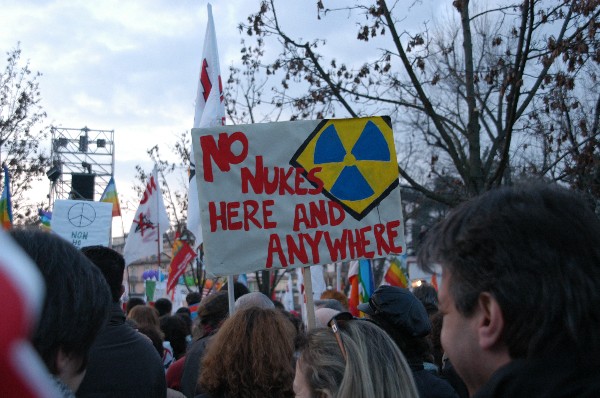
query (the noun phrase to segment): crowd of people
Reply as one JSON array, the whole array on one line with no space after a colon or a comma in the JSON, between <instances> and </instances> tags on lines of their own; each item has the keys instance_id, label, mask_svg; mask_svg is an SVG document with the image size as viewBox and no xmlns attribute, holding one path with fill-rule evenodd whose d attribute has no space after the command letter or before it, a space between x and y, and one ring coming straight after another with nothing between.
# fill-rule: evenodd
<instances>
[{"instance_id":1,"label":"crowd of people","mask_svg":"<svg viewBox=\"0 0 600 398\"><path fill-rule=\"evenodd\" d=\"M554 186L539 186L494 189L456 207L423 237L418 256L419 265L426 270L443 269L439 290L428 284L412 290L382 285L359 308L363 317L352 316L344 293L328 290L315 303L316 326L308 331L297 313L289 312L265 295L238 284L223 289L234 289L234 313L229 313L228 293L222 290L202 298L196 291L186 296L187 306L175 310L168 298L149 303L135 297L122 304L124 264L123 256L110 248L97 246L78 249L53 234L31 229L12 229L9 234L37 266L48 289L31 340L56 388L46 391L47 396L80 397L191 397L206 398L263 397L339 398L445 397L600 397L600 221L588 204L575 193ZM1 396L21 396L17 393L0 389Z\"/></svg>"}]
</instances>

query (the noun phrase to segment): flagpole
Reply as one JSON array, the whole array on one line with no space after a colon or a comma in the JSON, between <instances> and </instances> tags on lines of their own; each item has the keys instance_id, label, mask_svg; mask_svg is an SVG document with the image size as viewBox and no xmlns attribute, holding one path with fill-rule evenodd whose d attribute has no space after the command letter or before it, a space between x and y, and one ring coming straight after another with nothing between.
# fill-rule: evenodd
<instances>
[{"instance_id":1,"label":"flagpole","mask_svg":"<svg viewBox=\"0 0 600 398\"><path fill-rule=\"evenodd\" d=\"M158 270L160 270L161 264L160 242L161 238L162 239L160 231L160 218L158 218L157 226L158 237L157 238L157 256ZM159 217L159 198L157 194L156 203L156 211L157 217ZM153 178L154 176L158 180L158 173L154 172L157 170L157 166L155 165L153 173ZM159 180L154 182L160 187L159 184ZM160 189L156 191L160 192Z\"/></svg>"},{"instance_id":2,"label":"flagpole","mask_svg":"<svg viewBox=\"0 0 600 398\"><path fill-rule=\"evenodd\" d=\"M228 290L229 310L229 317L231 317L234 313L235 296L234 295L234 284L233 275L228 275L227 278Z\"/></svg>"},{"instance_id":3,"label":"flagpole","mask_svg":"<svg viewBox=\"0 0 600 398\"><path fill-rule=\"evenodd\" d=\"M304 268L304 289L306 306L307 322L307 326L308 330L314 329L316 325L315 316L315 311L313 297L312 278L311 271L311 267L309 266Z\"/></svg>"}]
</instances>

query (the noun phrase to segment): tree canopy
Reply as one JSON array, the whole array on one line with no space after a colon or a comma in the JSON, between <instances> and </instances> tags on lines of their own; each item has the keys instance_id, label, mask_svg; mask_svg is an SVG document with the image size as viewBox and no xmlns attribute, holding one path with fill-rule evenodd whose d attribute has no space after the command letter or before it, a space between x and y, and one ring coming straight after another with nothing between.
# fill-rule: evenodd
<instances>
[{"instance_id":1,"label":"tree canopy","mask_svg":"<svg viewBox=\"0 0 600 398\"><path fill-rule=\"evenodd\" d=\"M40 147L40 143L47 135L47 127L39 127L47 115L40 106L41 95L39 90L38 79L42 74L30 71L28 62L21 62L21 50L18 46L7 53L6 66L0 74L0 162L7 165L11 178L10 185L12 197L14 222L21 223L32 220L37 214L34 206L42 203L30 203L25 193L32 188L32 182L42 178L48 163L48 156L44 155Z\"/></svg>"},{"instance_id":2,"label":"tree canopy","mask_svg":"<svg viewBox=\"0 0 600 398\"><path fill-rule=\"evenodd\" d=\"M402 30L403 22L410 17L411 6L399 1L365 1L335 9L327 9L321 0L316 3L315 23L324 22L334 14L345 13L350 29L356 29L356 41L377 43L378 56L358 62L333 58L327 42L319 38L294 38L280 22L285 9L274 0L263 0L258 11L239 27L247 37L241 46L245 69L235 83L259 87L265 106L265 79L272 79L271 109L285 109L291 119L350 117L378 114L391 115L396 133L400 175L406 184L434 201L451 206L491 188L521 179L533 178L564 183L585 192L598 204L600 196L600 158L598 140L598 122L600 115L600 95L597 89L600 52L598 33L600 2L585 0L521 0L490 1L446 0L450 13L445 21L424 21L420 30ZM277 54L266 56L266 42L279 44ZM245 98L252 98L245 89Z\"/></svg>"}]
</instances>

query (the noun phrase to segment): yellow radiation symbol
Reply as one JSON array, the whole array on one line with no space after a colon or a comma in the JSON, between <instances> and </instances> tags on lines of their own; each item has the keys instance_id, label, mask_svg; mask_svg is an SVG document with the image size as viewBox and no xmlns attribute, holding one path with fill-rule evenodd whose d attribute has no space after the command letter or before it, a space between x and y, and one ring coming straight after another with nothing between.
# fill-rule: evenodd
<instances>
[{"instance_id":1,"label":"yellow radiation symbol","mask_svg":"<svg viewBox=\"0 0 600 398\"><path fill-rule=\"evenodd\" d=\"M316 175L323 181L323 192L330 198L339 203L355 218L360 220L384 199L398 184L398 174L392 128L389 117L371 117L369 118L343 119L327 119L322 121L297 151L290 162L294 166L301 167L308 173L315 168L322 168Z\"/></svg>"}]
</instances>

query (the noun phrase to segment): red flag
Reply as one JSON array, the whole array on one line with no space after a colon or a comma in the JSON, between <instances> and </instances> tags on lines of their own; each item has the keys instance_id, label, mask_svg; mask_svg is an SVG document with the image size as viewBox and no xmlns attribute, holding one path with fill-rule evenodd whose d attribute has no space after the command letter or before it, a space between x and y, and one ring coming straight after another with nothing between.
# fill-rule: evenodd
<instances>
[{"instance_id":1,"label":"red flag","mask_svg":"<svg viewBox=\"0 0 600 398\"><path fill-rule=\"evenodd\" d=\"M188 264L196 257L196 253L188 243L181 240L177 232L173 246L172 254L173 256L169 268L169 275L167 283L167 294L174 289L180 276L183 275Z\"/></svg>"},{"instance_id":2,"label":"red flag","mask_svg":"<svg viewBox=\"0 0 600 398\"><path fill-rule=\"evenodd\" d=\"M359 316L359 311L357 307L359 303L359 263L356 259L350 262L349 274L348 276L351 287L350 289L349 306L349 311L355 316Z\"/></svg>"},{"instance_id":3,"label":"red flag","mask_svg":"<svg viewBox=\"0 0 600 398\"><path fill-rule=\"evenodd\" d=\"M435 272L432 276L431 280L431 284L435 289L437 292L438 290L437 274Z\"/></svg>"}]
</instances>

